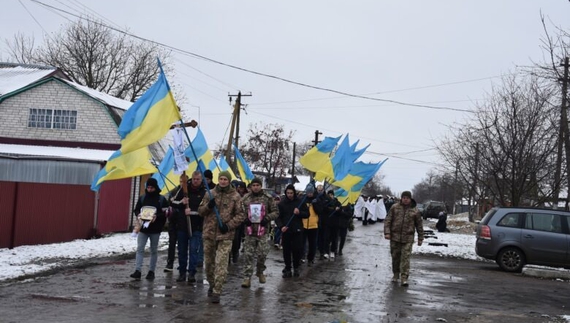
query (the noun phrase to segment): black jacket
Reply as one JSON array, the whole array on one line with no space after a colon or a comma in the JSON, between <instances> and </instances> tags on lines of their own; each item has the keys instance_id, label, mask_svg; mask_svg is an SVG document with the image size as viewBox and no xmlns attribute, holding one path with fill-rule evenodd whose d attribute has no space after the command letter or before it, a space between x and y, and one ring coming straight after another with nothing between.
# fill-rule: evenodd
<instances>
[{"instance_id":1,"label":"black jacket","mask_svg":"<svg viewBox=\"0 0 570 323\"><path fill-rule=\"evenodd\" d=\"M192 187L190 181L187 186L188 187L189 209L197 213L190 216L191 219L192 231L202 231L204 218L197 214L199 205L207 191L203 185L196 189ZM186 205L180 202L184 196L183 192L178 186L174 191L174 201L172 202L173 212L169 222L179 231L187 231L187 217L185 213Z\"/></svg>"},{"instance_id":2,"label":"black jacket","mask_svg":"<svg viewBox=\"0 0 570 323\"><path fill-rule=\"evenodd\" d=\"M162 232L163 229L166 222L166 218L165 213L162 208L168 208L168 201L163 197L159 194L156 190L153 194L147 192L140 197L136 205L135 210L135 214L139 215L143 206L151 206L157 209L156 217L155 221L151 223L147 228L142 227L141 232L149 234L158 233Z\"/></svg>"},{"instance_id":3,"label":"black jacket","mask_svg":"<svg viewBox=\"0 0 570 323\"><path fill-rule=\"evenodd\" d=\"M303 232L303 227L302 218L309 218L309 212L306 203L302 202L295 193L293 200L288 199L287 197L278 204L279 215L276 221L278 227L288 226L288 232ZM295 216L293 212L295 208L299 208L299 214Z\"/></svg>"}]
</instances>

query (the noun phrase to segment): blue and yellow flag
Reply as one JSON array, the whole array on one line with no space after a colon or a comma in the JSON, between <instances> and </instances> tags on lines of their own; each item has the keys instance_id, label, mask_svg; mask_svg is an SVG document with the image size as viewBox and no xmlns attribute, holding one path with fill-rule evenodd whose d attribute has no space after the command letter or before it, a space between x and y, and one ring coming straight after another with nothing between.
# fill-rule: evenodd
<instances>
[{"instance_id":1,"label":"blue and yellow flag","mask_svg":"<svg viewBox=\"0 0 570 323\"><path fill-rule=\"evenodd\" d=\"M156 170L147 171L150 158L150 151L146 160L134 160L135 156L140 157L148 155L142 151L132 155L128 155L143 148L148 152L148 146L164 137L169 130L172 122L182 119L159 61L160 74L158 79L125 113L119 126L118 133L121 139L121 148L112 155L105 166L97 175L91 185L91 190L98 191L102 182L106 180L125 178L152 173ZM134 167L131 163L138 165Z\"/></svg>"},{"instance_id":2,"label":"blue and yellow flag","mask_svg":"<svg viewBox=\"0 0 570 323\"><path fill-rule=\"evenodd\" d=\"M357 162L353 164L353 165L348 175L340 180L333 181L331 184L344 189L348 191L351 191L353 187L359 183L364 179L373 177L383 163L371 163Z\"/></svg>"},{"instance_id":3,"label":"blue and yellow flag","mask_svg":"<svg viewBox=\"0 0 570 323\"><path fill-rule=\"evenodd\" d=\"M312 172L316 172L320 169L328 162L330 162L330 155L336 146L341 137L341 136L335 138L329 137L325 137L325 139L314 147L312 148L299 159L299 161L303 167Z\"/></svg>"},{"instance_id":4,"label":"blue and yellow flag","mask_svg":"<svg viewBox=\"0 0 570 323\"><path fill-rule=\"evenodd\" d=\"M166 192L174 188L179 183L167 178L167 175L173 171L174 163L174 151L172 147L169 148L158 167L158 172L154 173L151 177L157 179L158 185L161 190L165 189L165 193Z\"/></svg>"},{"instance_id":5,"label":"blue and yellow flag","mask_svg":"<svg viewBox=\"0 0 570 323\"><path fill-rule=\"evenodd\" d=\"M246 185L250 185L248 184L253 180L254 176L252 172L247 163L235 145L233 145L234 150L235 152L236 160L236 164L242 181L246 183Z\"/></svg>"},{"instance_id":6,"label":"blue and yellow flag","mask_svg":"<svg viewBox=\"0 0 570 323\"><path fill-rule=\"evenodd\" d=\"M97 192L104 181L128 178L152 173L156 171L156 167L150 162L152 156L147 146L126 154L120 154L120 151L116 151L109 159L105 166L98 172L93 181L90 189ZM121 156L116 157L118 154Z\"/></svg>"},{"instance_id":7,"label":"blue and yellow flag","mask_svg":"<svg viewBox=\"0 0 570 323\"><path fill-rule=\"evenodd\" d=\"M231 168L230 167L224 156L222 156L224 155L220 156L218 163L217 161L217 166L216 170L213 171L213 175L214 175L216 179L217 177L221 171L229 171L233 179L235 179L237 178L235 174Z\"/></svg>"},{"instance_id":8,"label":"blue and yellow flag","mask_svg":"<svg viewBox=\"0 0 570 323\"><path fill-rule=\"evenodd\" d=\"M372 179L376 173L380 168L387 160L387 158L382 161L376 164L368 164L368 166L363 166L362 168L359 166L355 168L355 174L358 169L362 170L359 176L354 177L361 177L360 181L347 190L347 194L343 205L350 203L355 203L360 195L363 188L370 179Z\"/></svg>"},{"instance_id":9,"label":"blue and yellow flag","mask_svg":"<svg viewBox=\"0 0 570 323\"><path fill-rule=\"evenodd\" d=\"M351 147L349 143L349 138L348 133L339 146L333 157L326 161L320 169L316 171L315 179L319 181L330 180L328 181L338 180L343 178L347 175L351 168L354 162L352 159L352 151Z\"/></svg>"},{"instance_id":10,"label":"blue and yellow flag","mask_svg":"<svg viewBox=\"0 0 570 323\"><path fill-rule=\"evenodd\" d=\"M366 147L365 147L359 150L356 150L356 147L359 141L356 142L356 143L351 146L351 152L352 150L351 157L354 163L360 156L362 156L367 149L370 145L369 143Z\"/></svg>"}]
</instances>

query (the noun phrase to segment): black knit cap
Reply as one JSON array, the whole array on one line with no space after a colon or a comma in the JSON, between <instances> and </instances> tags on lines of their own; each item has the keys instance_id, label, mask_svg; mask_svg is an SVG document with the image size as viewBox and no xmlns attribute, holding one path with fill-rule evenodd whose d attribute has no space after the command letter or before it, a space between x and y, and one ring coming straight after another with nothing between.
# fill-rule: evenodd
<instances>
[{"instance_id":1,"label":"black knit cap","mask_svg":"<svg viewBox=\"0 0 570 323\"><path fill-rule=\"evenodd\" d=\"M404 191L403 193L402 191L401 198L406 197L410 198L411 200L412 198L412 193L409 191Z\"/></svg>"},{"instance_id":2,"label":"black knit cap","mask_svg":"<svg viewBox=\"0 0 570 323\"><path fill-rule=\"evenodd\" d=\"M213 175L212 171L208 169L209 170L205 170L204 173L204 177L205 177L211 180L213 179Z\"/></svg>"},{"instance_id":3,"label":"black knit cap","mask_svg":"<svg viewBox=\"0 0 570 323\"><path fill-rule=\"evenodd\" d=\"M260 178L256 177L251 180L251 184L258 183L256 184L262 185L262 182Z\"/></svg>"}]
</instances>

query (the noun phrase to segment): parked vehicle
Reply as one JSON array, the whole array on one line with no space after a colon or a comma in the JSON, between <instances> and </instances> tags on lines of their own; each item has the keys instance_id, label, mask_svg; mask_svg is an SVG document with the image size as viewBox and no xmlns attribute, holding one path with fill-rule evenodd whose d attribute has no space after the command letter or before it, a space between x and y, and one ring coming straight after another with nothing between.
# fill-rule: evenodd
<instances>
[{"instance_id":1,"label":"parked vehicle","mask_svg":"<svg viewBox=\"0 0 570 323\"><path fill-rule=\"evenodd\" d=\"M570 267L570 233L569 229L570 213L562 211L547 209L523 208L510 208L502 207L491 209L483 218L477 227L476 240L476 252L478 256L496 261L503 270L510 272L520 272L526 264L531 264L561 267Z\"/></svg>"},{"instance_id":2,"label":"parked vehicle","mask_svg":"<svg viewBox=\"0 0 570 323\"><path fill-rule=\"evenodd\" d=\"M429 201L424 204L423 209L422 215L423 219L432 218L437 218L439 217L439 213L443 211L447 213L447 208L444 202L436 201Z\"/></svg>"},{"instance_id":3,"label":"parked vehicle","mask_svg":"<svg viewBox=\"0 0 570 323\"><path fill-rule=\"evenodd\" d=\"M421 213L423 214L424 208L424 204L422 203L418 203L417 202L416 207L420 212Z\"/></svg>"}]
</instances>

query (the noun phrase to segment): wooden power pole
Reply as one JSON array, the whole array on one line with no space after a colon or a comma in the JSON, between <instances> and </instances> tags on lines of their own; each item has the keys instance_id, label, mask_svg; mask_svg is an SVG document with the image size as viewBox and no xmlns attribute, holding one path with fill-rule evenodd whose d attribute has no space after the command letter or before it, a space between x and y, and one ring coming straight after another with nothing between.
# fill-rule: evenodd
<instances>
[{"instance_id":1,"label":"wooden power pole","mask_svg":"<svg viewBox=\"0 0 570 323\"><path fill-rule=\"evenodd\" d=\"M233 149L232 148L232 141L238 148L239 140L239 133L240 113L242 104L241 103L241 98L245 96L252 96L252 94L241 94L240 90L237 95L228 94L231 103L231 97L236 97L233 109L231 125L230 130L227 147L225 152L225 156L226 160L230 166L234 171L236 170L235 163L231 158Z\"/></svg>"}]
</instances>

